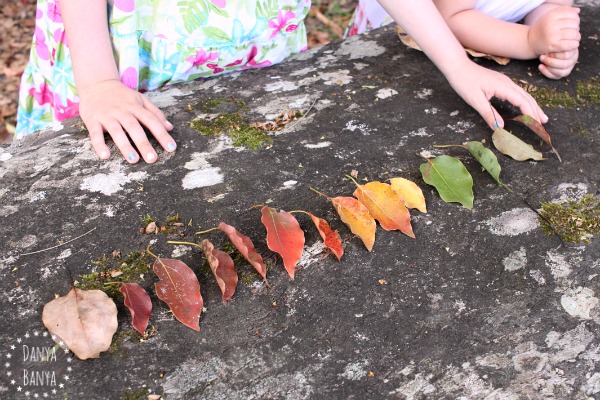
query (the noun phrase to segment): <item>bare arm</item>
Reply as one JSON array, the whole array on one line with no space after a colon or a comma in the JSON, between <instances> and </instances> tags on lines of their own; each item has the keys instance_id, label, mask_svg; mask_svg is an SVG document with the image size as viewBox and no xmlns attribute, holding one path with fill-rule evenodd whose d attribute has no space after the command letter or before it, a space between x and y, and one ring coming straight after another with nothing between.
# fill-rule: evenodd
<instances>
[{"instance_id":1,"label":"bare arm","mask_svg":"<svg viewBox=\"0 0 600 400\"><path fill-rule=\"evenodd\" d=\"M455 37L431 0L379 0L380 3L392 17L398 23L410 34L433 62L442 72L459 95L481 115L490 127L494 128L495 120L503 127L503 120L496 111L491 110L489 100L493 97L508 101L519 108L522 113L530 115L542 122L547 122L548 118L537 104L533 98L504 75L479 66L469 60L462 46Z\"/></svg>"},{"instance_id":2,"label":"bare arm","mask_svg":"<svg viewBox=\"0 0 600 400\"><path fill-rule=\"evenodd\" d=\"M167 151L174 151L175 143L167 131L173 127L168 123L163 113L144 96L121 83L112 50L108 28L107 13L107 0L58 0L69 44L75 81L80 99L80 114L89 132L93 147L100 158L107 159L111 154L104 140L104 131L108 132L127 161L133 163L139 160L138 151L130 144L129 137L133 141L146 162L154 162L158 158L141 125L146 126Z\"/></svg>"}]
</instances>

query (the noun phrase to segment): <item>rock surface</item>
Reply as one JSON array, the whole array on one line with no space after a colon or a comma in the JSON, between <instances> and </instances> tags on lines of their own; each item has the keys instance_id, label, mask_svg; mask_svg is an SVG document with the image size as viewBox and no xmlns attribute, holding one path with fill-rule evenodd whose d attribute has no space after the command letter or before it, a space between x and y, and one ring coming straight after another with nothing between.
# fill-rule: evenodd
<instances>
[{"instance_id":1,"label":"rock surface","mask_svg":"<svg viewBox=\"0 0 600 400\"><path fill-rule=\"evenodd\" d=\"M144 398L150 393L169 399L360 399L393 398L583 399L600 397L600 340L598 336L600 283L600 248L597 237L590 244L562 246L558 238L544 235L535 213L521 200L523 195L532 205L598 193L600 180L598 104L592 102L573 108L546 108L551 121L546 125L563 163L544 145L545 162L517 162L499 154L503 179L516 193L512 194L496 184L467 152L459 148L439 149L432 146L478 140L491 147L491 133L480 117L459 98L423 54L403 47L390 27L302 54L283 65L169 87L150 95L172 121L179 148L171 157L162 152L156 165L129 165L116 156L106 162L97 160L77 120L67 122L61 131L36 135L0 148L0 267L1 359L0 397L96 399ZM206 309L198 333L180 324L152 292L157 277L149 271L140 282L151 293L154 309L149 323L156 329L144 342L132 332L127 310L119 303L119 327L113 351L83 362L62 351L44 363L32 356L32 348L53 345L41 322L42 305L70 291L71 281L98 269L93 261L118 249L123 256L151 245L155 254L185 261L199 276ZM429 213L411 212L416 239L378 228L374 249L370 253L337 217L329 202L308 189L312 187L332 196L350 196L355 187L343 177L354 169L362 179L383 181L397 175L413 180L425 191ZM176 239L199 242L195 232L225 221L249 236L269 263L269 289L259 279L239 284L233 303L222 304L220 292L196 247L167 245L168 235L140 233L149 215L160 225L178 213L184 225ZM307 218L297 215L306 233L306 249L294 281L289 280L280 259L268 250L259 210L251 206L266 203L281 210L308 210L327 219L343 238L346 252L341 262L322 250L321 239ZM568 80L550 81L538 74L536 62L512 62L504 68L482 60L482 64L535 86L574 93L578 84L600 76L600 6L590 1L582 9L582 48L580 62ZM229 135L203 136L189 122L207 114L238 114L251 123L269 121L292 109L305 115L269 136L273 140L254 150L233 146ZM470 211L455 203L447 204L420 177L421 153L450 154L461 159L474 178L475 207ZM520 124L509 122L506 127L539 149L539 141ZM506 104L495 103L506 120L517 112ZM222 247L225 236L211 233L204 235ZM238 269L247 273L251 267L241 264ZM46 371L41 379L30 371Z\"/></svg>"}]
</instances>

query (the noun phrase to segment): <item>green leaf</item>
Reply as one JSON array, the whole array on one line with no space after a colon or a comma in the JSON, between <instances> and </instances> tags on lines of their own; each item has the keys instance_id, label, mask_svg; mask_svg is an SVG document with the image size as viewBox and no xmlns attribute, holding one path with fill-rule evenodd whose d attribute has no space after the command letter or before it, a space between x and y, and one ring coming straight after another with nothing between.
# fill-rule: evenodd
<instances>
[{"instance_id":1,"label":"green leaf","mask_svg":"<svg viewBox=\"0 0 600 400\"><path fill-rule=\"evenodd\" d=\"M544 160L542 153L538 152L531 146L502 128L498 127L493 133L492 138L494 145L500 152L518 161L524 161L529 159L538 160Z\"/></svg>"},{"instance_id":2,"label":"green leaf","mask_svg":"<svg viewBox=\"0 0 600 400\"><path fill-rule=\"evenodd\" d=\"M230 36L225 32L219 28L215 27L208 26L203 28L203 31L207 37L214 40L218 42L229 42L232 40Z\"/></svg>"},{"instance_id":3,"label":"green leaf","mask_svg":"<svg viewBox=\"0 0 600 400\"><path fill-rule=\"evenodd\" d=\"M493 178L498 184L503 185L501 181L499 176L501 171L501 167L494 153L489 149L483 146L482 142L475 141L467 142L466 147L470 152L484 168Z\"/></svg>"},{"instance_id":4,"label":"green leaf","mask_svg":"<svg viewBox=\"0 0 600 400\"><path fill-rule=\"evenodd\" d=\"M435 187L443 200L446 202L456 202L461 203L466 209L472 209L474 199L473 188L473 179L461 161L451 156L442 155L431 160L429 158L426 163L421 164L420 169L425 182Z\"/></svg>"}]
</instances>

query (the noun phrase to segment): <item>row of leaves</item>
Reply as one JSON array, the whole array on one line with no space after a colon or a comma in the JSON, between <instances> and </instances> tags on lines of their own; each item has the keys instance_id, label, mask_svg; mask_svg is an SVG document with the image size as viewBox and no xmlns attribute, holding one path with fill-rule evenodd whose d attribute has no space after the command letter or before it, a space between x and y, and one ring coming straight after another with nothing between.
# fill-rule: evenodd
<instances>
[{"instance_id":1,"label":"row of leaves","mask_svg":"<svg viewBox=\"0 0 600 400\"><path fill-rule=\"evenodd\" d=\"M390 183L373 181L362 185L350 177L357 187L352 196L331 197L311 189L331 202L341 219L371 252L375 241L376 221L386 230L398 230L415 239L408 208L414 208L426 214L427 210L422 190L413 182L400 177L390 179ZM55 299L44 306L42 321L49 331L64 341L77 357L83 359L99 356L100 352L108 350L117 327L117 312L115 303L101 290L84 290L73 287L68 295ZM305 241L304 232L294 214L307 214L314 224L328 249L341 261L344 251L339 234L331 228L327 221L309 212L301 210L286 212L262 205L261 220L267 231L266 239L268 248L280 255L290 279L294 279L295 269L302 255ZM203 305L199 282L193 270L180 260L157 257L148 248L147 252L155 258L152 269L160 280L155 284L155 295L167 304L175 317L183 324L195 330L199 330L199 320ZM425 161L420 167L424 181L436 188L441 198L447 202L458 202L468 209L473 207L473 179L460 160L451 156L443 155ZM216 248L207 238L198 243L169 241L168 243L197 246L203 251L222 294L222 302L231 300L237 287L238 277L232 258L226 253ZM152 309L151 296L136 282L114 282L120 284L125 306L129 309L133 327L144 336ZM261 255L257 252L251 239L232 226L222 222L217 227L200 233L216 230L222 231L240 253L260 275L268 286L266 266ZM497 183L505 187L499 178L501 168L494 153L481 143L472 141L460 146L467 149ZM493 135L494 144L504 153L516 159L528 159L521 154L529 145L521 145L505 130L498 128ZM534 125L534 131L551 146L549 135L540 133Z\"/></svg>"}]
</instances>

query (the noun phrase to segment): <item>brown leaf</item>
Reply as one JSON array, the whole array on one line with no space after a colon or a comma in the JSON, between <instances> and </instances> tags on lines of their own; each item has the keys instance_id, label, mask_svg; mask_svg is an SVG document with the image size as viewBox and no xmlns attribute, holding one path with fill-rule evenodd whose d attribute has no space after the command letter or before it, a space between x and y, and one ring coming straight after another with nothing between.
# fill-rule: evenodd
<instances>
[{"instance_id":1,"label":"brown leaf","mask_svg":"<svg viewBox=\"0 0 600 400\"><path fill-rule=\"evenodd\" d=\"M150 297L144 289L136 283L129 283L125 282L120 286L120 291L124 296L124 304L129 310L131 315L132 325L140 334L144 335L148 324L152 308L152 305Z\"/></svg>"},{"instance_id":2,"label":"brown leaf","mask_svg":"<svg viewBox=\"0 0 600 400\"><path fill-rule=\"evenodd\" d=\"M512 120L523 123L525 125L530 129L538 136L547 144L551 147L552 151L557 155L558 159L562 162L561 158L559 154L552 144L551 139L549 134L541 123L531 116L527 115L520 115L512 119Z\"/></svg>"},{"instance_id":3,"label":"brown leaf","mask_svg":"<svg viewBox=\"0 0 600 400\"><path fill-rule=\"evenodd\" d=\"M203 307L203 300L200 291L200 286L196 276L190 268L184 263L178 260L157 258L152 268L160 280L155 286L155 291L158 298L166 302L176 318L185 325L195 330L199 331L199 317Z\"/></svg>"},{"instance_id":4,"label":"brown leaf","mask_svg":"<svg viewBox=\"0 0 600 400\"><path fill-rule=\"evenodd\" d=\"M73 287L67 295L54 299L43 307L42 320L48 331L57 337L56 342L62 340L75 355L82 360L99 357L100 352L106 351L110 347L113 336L118 326L116 304L101 290L83 290Z\"/></svg>"},{"instance_id":5,"label":"brown leaf","mask_svg":"<svg viewBox=\"0 0 600 400\"><path fill-rule=\"evenodd\" d=\"M200 245L206 257L220 289L222 293L222 299L223 303L231 299L235 292L238 281L238 276L234 266L234 262L228 254L220 250L214 248L214 245L209 240L205 239L200 243Z\"/></svg>"},{"instance_id":6,"label":"brown leaf","mask_svg":"<svg viewBox=\"0 0 600 400\"><path fill-rule=\"evenodd\" d=\"M254 268L261 276L267 283L266 274L266 266L260 254L256 252L252 241L246 236L242 234L233 227L223 222L218 225L218 228L226 234L232 243L242 255Z\"/></svg>"}]
</instances>

